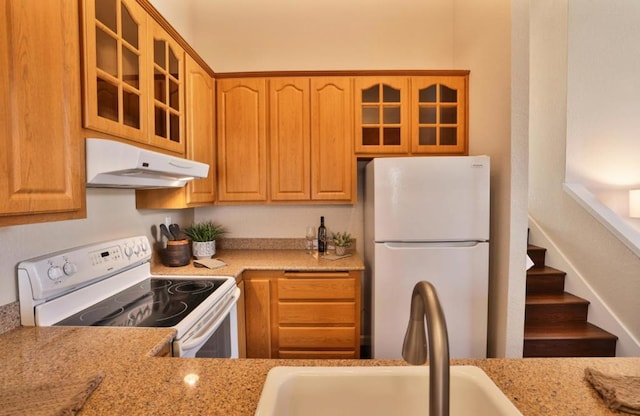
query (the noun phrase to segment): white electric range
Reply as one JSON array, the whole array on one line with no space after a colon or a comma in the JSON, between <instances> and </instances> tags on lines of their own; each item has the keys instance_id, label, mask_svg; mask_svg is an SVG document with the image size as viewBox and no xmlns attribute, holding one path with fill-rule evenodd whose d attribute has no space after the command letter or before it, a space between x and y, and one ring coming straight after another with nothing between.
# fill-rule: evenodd
<instances>
[{"instance_id":1,"label":"white electric range","mask_svg":"<svg viewBox=\"0 0 640 416\"><path fill-rule=\"evenodd\" d=\"M170 327L176 330L172 355L183 357L238 358L237 316L236 305L240 292L233 277L221 276L166 276L152 275L150 270L151 248L146 236L135 236L67 249L20 262L18 266L18 279L21 321L23 326L116 326L139 327Z\"/></svg>"}]
</instances>

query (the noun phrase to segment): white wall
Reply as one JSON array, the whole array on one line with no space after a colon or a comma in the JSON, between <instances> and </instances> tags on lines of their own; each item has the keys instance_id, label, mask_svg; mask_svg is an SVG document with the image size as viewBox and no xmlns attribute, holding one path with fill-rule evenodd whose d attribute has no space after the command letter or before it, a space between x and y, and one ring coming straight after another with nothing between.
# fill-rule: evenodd
<instances>
[{"instance_id":1,"label":"white wall","mask_svg":"<svg viewBox=\"0 0 640 416\"><path fill-rule=\"evenodd\" d=\"M640 278L640 260L563 190L565 175L572 180L603 184L620 171L616 164L621 162L627 170L631 165L613 155L625 152L638 155L636 134L637 116L628 113L630 107L640 111L640 97L631 80L631 72L640 73L640 63L629 59L626 54L637 55L636 37L640 19L640 10L634 1L609 2L605 0L572 3L567 0L540 0L531 3L531 73L529 207L530 214L579 273L637 338L640 331ZM635 97L633 101L627 87ZM640 178L637 173L629 177Z\"/></svg>"},{"instance_id":2,"label":"white wall","mask_svg":"<svg viewBox=\"0 0 640 416\"><path fill-rule=\"evenodd\" d=\"M166 215L170 215L173 221L182 225L189 225L193 220L193 210L171 211L135 210L135 191L116 189L87 189L87 219L3 227L0 227L0 241L2 241L0 253L0 305L5 305L18 300L16 266L20 261L76 246L135 235L147 235L153 245L155 237L152 232L152 227L164 222Z\"/></svg>"},{"instance_id":3,"label":"white wall","mask_svg":"<svg viewBox=\"0 0 640 416\"><path fill-rule=\"evenodd\" d=\"M511 132L511 2L507 0L480 2L472 0L312 0L303 2L246 0L185 0L178 2L167 0L152 0L153 5L182 33L180 25L189 24L192 38L186 38L215 72L290 70L389 69L470 69L470 154L489 154L492 163L491 280L492 285L490 350L495 354L518 356L522 348L522 332L514 322L522 318L524 289L524 240L526 221L522 213L516 215L514 224L510 218L526 203L526 189L520 176L514 184L510 179L512 166ZM319 215L325 215L330 229L348 228L362 241L361 228L362 208L360 204L353 207L282 207L272 206L216 207L196 209L196 217L213 218L230 226L232 234L239 237L256 236L288 237L301 236L306 225L317 224ZM190 7L190 21L185 22L183 9L172 19L176 9ZM526 164L516 164L516 168L526 176ZM512 259L516 265L514 271L509 267Z\"/></svg>"}]
</instances>

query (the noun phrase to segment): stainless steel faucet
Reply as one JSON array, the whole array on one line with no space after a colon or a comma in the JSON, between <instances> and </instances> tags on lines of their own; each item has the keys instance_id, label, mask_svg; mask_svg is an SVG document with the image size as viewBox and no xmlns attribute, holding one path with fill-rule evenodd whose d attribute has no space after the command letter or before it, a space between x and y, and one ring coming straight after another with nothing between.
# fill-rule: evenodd
<instances>
[{"instance_id":1,"label":"stainless steel faucet","mask_svg":"<svg viewBox=\"0 0 640 416\"><path fill-rule=\"evenodd\" d=\"M449 350L448 335L445 318L434 286L430 282L422 281L416 284L413 290L411 301L410 319L404 341L402 355L406 362L415 365L425 364L428 350L429 362L429 416L449 416L450 394ZM428 343L425 331L425 316L427 321Z\"/></svg>"}]
</instances>

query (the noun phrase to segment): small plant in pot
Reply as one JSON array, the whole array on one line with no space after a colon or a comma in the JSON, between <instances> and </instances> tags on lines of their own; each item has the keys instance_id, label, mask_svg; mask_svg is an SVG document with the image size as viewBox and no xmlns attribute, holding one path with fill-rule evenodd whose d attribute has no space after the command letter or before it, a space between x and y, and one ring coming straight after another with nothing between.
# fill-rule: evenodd
<instances>
[{"instance_id":1,"label":"small plant in pot","mask_svg":"<svg viewBox=\"0 0 640 416\"><path fill-rule=\"evenodd\" d=\"M352 244L353 240L350 234L346 232L338 232L332 234L332 239L335 247L335 251L336 255L342 255L346 254L347 250Z\"/></svg>"},{"instance_id":2,"label":"small plant in pot","mask_svg":"<svg viewBox=\"0 0 640 416\"><path fill-rule=\"evenodd\" d=\"M224 227L211 221L204 221L202 222L195 223L183 229L183 233L192 240L192 249L194 257L201 259L211 258L216 253L215 241L225 235L227 231Z\"/></svg>"}]
</instances>

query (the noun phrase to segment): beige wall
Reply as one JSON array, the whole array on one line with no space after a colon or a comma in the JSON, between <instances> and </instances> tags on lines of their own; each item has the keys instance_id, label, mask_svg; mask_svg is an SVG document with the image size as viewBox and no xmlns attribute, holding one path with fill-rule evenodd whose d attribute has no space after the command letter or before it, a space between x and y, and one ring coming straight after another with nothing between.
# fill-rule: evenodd
<instances>
[{"instance_id":1,"label":"beige wall","mask_svg":"<svg viewBox=\"0 0 640 416\"><path fill-rule=\"evenodd\" d=\"M492 163L491 272L491 328L489 349L493 354L519 356L522 349L522 321L524 290L524 237L526 233L526 211L521 209L526 202L526 179L512 196L511 167L511 2L507 0L478 1L472 0L362 0L340 1L313 0L303 2L275 1L193 0L153 0L153 4L182 32L180 25L189 24L192 38L187 39L216 72L268 70L405 69L470 69L470 154L489 154ZM293 237L302 235L305 224L317 224L319 215L326 214L330 228L349 228L362 241L362 209L360 204L354 207L215 207L196 210L196 217L212 218L232 225L231 232L240 237L253 236ZM187 22L181 9L173 19L176 8L190 7ZM514 211L511 205L513 200L520 201L520 208ZM526 164L518 166L526 176Z\"/></svg>"}]
</instances>

